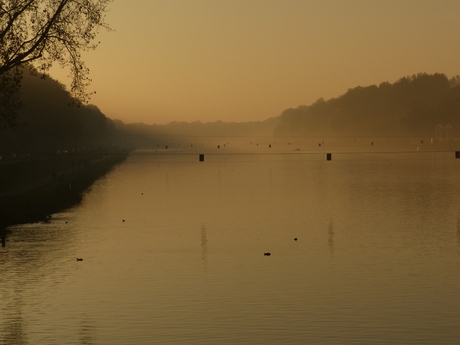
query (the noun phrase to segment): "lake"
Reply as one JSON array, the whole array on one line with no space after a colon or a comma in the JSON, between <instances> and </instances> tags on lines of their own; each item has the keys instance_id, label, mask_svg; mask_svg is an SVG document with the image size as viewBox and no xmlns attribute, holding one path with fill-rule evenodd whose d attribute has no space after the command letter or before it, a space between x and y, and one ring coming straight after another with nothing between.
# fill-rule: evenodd
<instances>
[{"instance_id":1,"label":"lake","mask_svg":"<svg viewBox=\"0 0 460 345\"><path fill-rule=\"evenodd\" d=\"M135 151L127 160L94 184L80 205L52 216L49 222L11 227L5 248L0 248L0 344L124 344L458 344L460 332L460 163L453 153L389 154L336 154L327 162L324 155L288 154L208 154L201 163L196 154L159 154L155 151Z\"/></svg>"}]
</instances>

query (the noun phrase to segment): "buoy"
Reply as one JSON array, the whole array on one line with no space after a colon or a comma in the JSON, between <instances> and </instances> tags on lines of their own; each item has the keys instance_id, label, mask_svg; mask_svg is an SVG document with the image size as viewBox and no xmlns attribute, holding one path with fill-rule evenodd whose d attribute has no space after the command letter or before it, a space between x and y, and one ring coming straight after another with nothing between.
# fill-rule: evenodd
<instances>
[{"instance_id":1,"label":"buoy","mask_svg":"<svg viewBox=\"0 0 460 345\"><path fill-rule=\"evenodd\" d=\"M295 239L294 237L294 241L297 241L298 240L297 236Z\"/></svg>"},{"instance_id":2,"label":"buoy","mask_svg":"<svg viewBox=\"0 0 460 345\"><path fill-rule=\"evenodd\" d=\"M83 259L82 258L78 258L75 260L79 261L83 261Z\"/></svg>"}]
</instances>

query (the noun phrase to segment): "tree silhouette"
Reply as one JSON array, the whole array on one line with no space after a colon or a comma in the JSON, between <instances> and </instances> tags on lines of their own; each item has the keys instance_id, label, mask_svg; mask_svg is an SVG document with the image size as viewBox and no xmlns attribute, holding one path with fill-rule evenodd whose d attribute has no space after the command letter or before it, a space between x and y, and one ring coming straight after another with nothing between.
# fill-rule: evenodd
<instances>
[{"instance_id":1,"label":"tree silhouette","mask_svg":"<svg viewBox=\"0 0 460 345\"><path fill-rule=\"evenodd\" d=\"M349 136L372 135L431 135L438 124L449 124L455 128L460 128L460 120L458 116L460 109L460 75L449 79L446 75L438 73L431 75L424 73L415 75L404 77L392 84L384 82L379 85L359 86L349 89L344 95L325 101L321 99L309 106L302 106L285 110L280 116L280 122L275 131L275 135L342 135Z\"/></svg>"},{"instance_id":2,"label":"tree silhouette","mask_svg":"<svg viewBox=\"0 0 460 345\"><path fill-rule=\"evenodd\" d=\"M55 61L63 67L70 69L71 83L71 93L78 101L88 101L89 95L86 90L90 81L89 71L81 57L81 52L93 49L98 45L94 41L100 28L109 28L104 20L104 15L110 0L0 0L0 126L9 127L16 125L17 109L16 95L21 81L21 67L25 64L34 64L40 72L47 72Z\"/></svg>"}]
</instances>

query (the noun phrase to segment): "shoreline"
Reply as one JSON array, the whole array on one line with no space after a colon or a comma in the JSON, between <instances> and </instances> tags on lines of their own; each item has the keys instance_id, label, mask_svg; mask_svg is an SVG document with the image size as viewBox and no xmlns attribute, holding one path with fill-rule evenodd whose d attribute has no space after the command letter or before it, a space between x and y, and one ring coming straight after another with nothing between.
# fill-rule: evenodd
<instances>
[{"instance_id":1,"label":"shoreline","mask_svg":"<svg viewBox=\"0 0 460 345\"><path fill-rule=\"evenodd\" d=\"M0 232L5 231L7 227L14 225L29 223L33 223L46 220L50 214L58 212L78 204L82 199L84 192L88 190L94 182L105 175L128 157L129 152L121 154L113 155L108 155L100 160L94 161L89 165L77 170L70 170L60 172L59 178L53 179L45 179L28 185L24 185L9 191L0 194Z\"/></svg>"}]
</instances>

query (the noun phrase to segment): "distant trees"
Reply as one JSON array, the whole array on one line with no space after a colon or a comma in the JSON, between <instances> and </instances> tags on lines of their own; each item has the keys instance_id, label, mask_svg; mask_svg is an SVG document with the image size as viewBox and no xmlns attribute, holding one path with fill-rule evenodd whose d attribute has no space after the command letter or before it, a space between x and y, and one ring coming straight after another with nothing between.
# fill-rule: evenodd
<instances>
[{"instance_id":1,"label":"distant trees","mask_svg":"<svg viewBox=\"0 0 460 345\"><path fill-rule=\"evenodd\" d=\"M76 99L86 101L90 95L86 91L89 81L89 71L81 57L81 52L95 48L97 44L94 40L100 28L108 28L104 20L104 14L110 0L0 0L0 127L10 127L16 124L17 111L19 104L18 95L22 74L20 67L26 64L33 64L42 72L49 70L54 62L70 69L70 76L72 77L71 92Z\"/></svg>"},{"instance_id":2,"label":"distant trees","mask_svg":"<svg viewBox=\"0 0 460 345\"><path fill-rule=\"evenodd\" d=\"M451 124L454 129L460 127L460 77L447 78L444 74L432 74L421 73L415 75L402 78L392 84L383 81L379 86L373 85L365 87L360 86L350 89L342 96L325 101L319 100L311 105L288 109L283 112L280 117L280 123L274 132L278 135L404 135L422 134L427 135L434 135L436 124Z\"/></svg>"}]
</instances>

